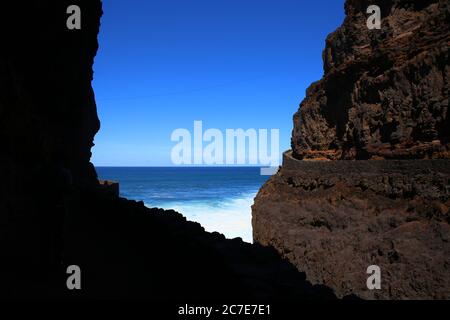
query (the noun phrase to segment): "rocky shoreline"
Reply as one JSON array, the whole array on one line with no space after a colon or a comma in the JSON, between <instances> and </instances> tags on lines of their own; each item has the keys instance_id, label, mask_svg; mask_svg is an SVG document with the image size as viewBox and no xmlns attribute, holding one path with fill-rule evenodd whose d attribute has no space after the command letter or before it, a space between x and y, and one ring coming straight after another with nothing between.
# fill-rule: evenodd
<instances>
[{"instance_id":1,"label":"rocky shoreline","mask_svg":"<svg viewBox=\"0 0 450 320\"><path fill-rule=\"evenodd\" d=\"M367 34L365 8L374 1L350 0L346 2L347 18L342 27L327 39L324 80L313 85L295 118L291 154L286 154L282 169L266 183L257 196L253 210L255 245L246 244L239 239L227 240L223 235L205 232L199 224L188 222L177 212L146 208L144 204L118 197L118 186L107 182L100 185L95 169L90 161L94 137L100 128L92 86L94 58L97 52L102 4L100 0L42 0L24 4L20 1L7 1L0 12L0 28L3 44L0 53L0 181L0 299L147 299L157 301L200 301L221 302L232 299L259 301L318 299L334 299L352 294L367 298L450 298L449 199L449 160L420 160L383 162L308 162L299 160L388 159L448 158L449 124L448 107L449 3L444 0L409 1L405 0L384 0L383 9L389 28L379 33ZM369 292L365 286L367 264L378 264L382 269L382 290ZM75 4L83 8L82 29L67 30L67 7ZM83 274L81 290L68 291L66 269L73 265L79 266Z\"/></svg>"}]
</instances>

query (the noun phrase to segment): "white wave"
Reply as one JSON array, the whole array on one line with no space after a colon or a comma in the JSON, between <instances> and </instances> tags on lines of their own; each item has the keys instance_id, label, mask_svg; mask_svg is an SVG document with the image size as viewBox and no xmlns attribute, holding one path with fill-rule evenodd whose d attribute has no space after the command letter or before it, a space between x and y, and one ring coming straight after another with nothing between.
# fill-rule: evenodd
<instances>
[{"instance_id":1,"label":"white wave","mask_svg":"<svg viewBox=\"0 0 450 320\"><path fill-rule=\"evenodd\" d=\"M238 237L242 238L244 242L253 243L251 219L251 210L256 194L252 193L241 198L226 199L219 204L200 202L169 202L157 206L166 209L172 209L184 215L188 220L200 223L208 232L218 232L224 234L227 238L232 239ZM146 205L150 207L155 207L148 204Z\"/></svg>"}]
</instances>

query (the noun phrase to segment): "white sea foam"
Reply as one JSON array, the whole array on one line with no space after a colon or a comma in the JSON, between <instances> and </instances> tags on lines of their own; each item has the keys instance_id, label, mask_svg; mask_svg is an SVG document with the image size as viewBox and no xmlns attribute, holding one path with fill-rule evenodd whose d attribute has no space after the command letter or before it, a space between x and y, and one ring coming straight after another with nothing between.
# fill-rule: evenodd
<instances>
[{"instance_id":1,"label":"white sea foam","mask_svg":"<svg viewBox=\"0 0 450 320\"><path fill-rule=\"evenodd\" d=\"M188 202L169 202L157 206L166 209L172 209L184 215L188 220L198 222L204 227L206 231L212 232L216 231L223 234L230 239L240 237L246 242L253 243L251 219L251 210L256 194L252 193L244 196L240 198L226 199L220 203L198 202L186 201ZM146 205L150 207L154 207L150 204Z\"/></svg>"}]
</instances>

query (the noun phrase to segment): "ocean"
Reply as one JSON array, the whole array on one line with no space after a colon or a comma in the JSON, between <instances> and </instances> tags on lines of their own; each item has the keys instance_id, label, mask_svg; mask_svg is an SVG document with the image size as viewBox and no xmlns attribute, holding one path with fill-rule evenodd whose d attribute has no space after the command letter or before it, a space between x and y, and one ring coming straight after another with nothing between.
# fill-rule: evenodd
<instances>
[{"instance_id":1,"label":"ocean","mask_svg":"<svg viewBox=\"0 0 450 320\"><path fill-rule=\"evenodd\" d=\"M184 215L188 220L198 222L209 232L218 231L230 239L240 237L247 242L252 243L251 206L258 191L269 177L260 175L260 168L254 167L96 167L100 179L119 181L121 197L141 201L149 208L156 207L166 209L172 209Z\"/></svg>"}]
</instances>

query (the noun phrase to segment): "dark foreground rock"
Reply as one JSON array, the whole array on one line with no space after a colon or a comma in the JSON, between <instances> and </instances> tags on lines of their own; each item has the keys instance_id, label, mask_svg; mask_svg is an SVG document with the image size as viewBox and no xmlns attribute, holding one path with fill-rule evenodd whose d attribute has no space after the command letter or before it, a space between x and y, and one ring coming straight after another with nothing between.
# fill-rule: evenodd
<instances>
[{"instance_id":1,"label":"dark foreground rock","mask_svg":"<svg viewBox=\"0 0 450 320\"><path fill-rule=\"evenodd\" d=\"M110 193L99 190L81 190L76 188L65 193L61 210L61 228L52 231L59 237L37 248L42 251L31 251L29 247L36 248L32 243L38 239L24 235L22 241L29 245L21 247L9 238L1 245L8 250L2 254L0 298L75 299L144 299L185 303L199 302L299 300L306 299L335 299L334 292L323 286L314 286L306 281L306 276L288 262L281 259L278 253L273 249L245 243L240 239L226 240L222 234L208 233L197 223L188 222L180 213L146 208L143 203L112 197ZM77 264L82 270L82 290L68 291L66 284L66 267ZM51 251L54 255L42 255L43 250ZM7 224L1 231L9 231Z\"/></svg>"},{"instance_id":2,"label":"dark foreground rock","mask_svg":"<svg viewBox=\"0 0 450 320\"><path fill-rule=\"evenodd\" d=\"M330 286L340 296L352 293L364 298L375 299L406 299L410 298L431 299L450 298L450 230L449 209L450 205L449 114L449 28L450 6L448 1L428 0L421 1L391 0L381 1L347 0L345 6L347 16L342 26L327 38L324 54L324 77L308 89L306 97L294 117L294 128L292 138L292 152L285 154L282 170L265 184L257 196L253 210L254 239L261 244L274 247L300 270L306 272L308 280ZM382 30L369 30L366 25L367 7L372 4L380 5L382 13ZM381 290L369 291L366 285L367 269L371 264L381 267Z\"/></svg>"},{"instance_id":3,"label":"dark foreground rock","mask_svg":"<svg viewBox=\"0 0 450 320\"><path fill-rule=\"evenodd\" d=\"M200 225L186 221L179 213L145 208L143 204L117 197L117 185L99 182L90 160L93 138L100 127L91 82L93 76L92 65L97 49L97 39L102 11L100 0L41 0L37 1L9 1L3 4L0 13L0 37L2 44L0 54L0 200L0 298L59 298L63 299L114 298L134 298L185 302L198 300L220 302L240 299L245 300L323 298L334 298L332 291L322 286L313 286L289 262L283 261L275 250L245 243L239 240L226 240L222 235L206 233ZM82 289L69 291L66 286L66 267L77 264L81 269ZM82 11L82 30L66 29L67 6L78 4Z\"/></svg>"}]
</instances>

